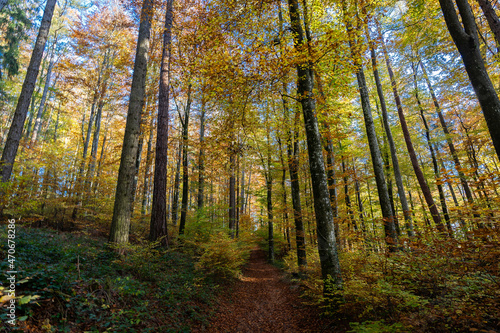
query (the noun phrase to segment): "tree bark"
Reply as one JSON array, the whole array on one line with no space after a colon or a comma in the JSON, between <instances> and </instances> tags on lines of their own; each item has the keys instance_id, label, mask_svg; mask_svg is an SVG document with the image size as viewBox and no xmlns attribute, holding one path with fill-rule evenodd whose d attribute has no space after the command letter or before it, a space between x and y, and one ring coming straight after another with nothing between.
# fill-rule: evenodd
<instances>
[{"instance_id":1,"label":"tree bark","mask_svg":"<svg viewBox=\"0 0 500 333\"><path fill-rule=\"evenodd\" d=\"M179 141L178 153L177 156L176 171L174 181L174 191L172 201L172 222L173 226L177 226L178 212L179 193L180 185L180 172L182 157L182 152L183 142L182 137Z\"/></svg>"},{"instance_id":2,"label":"tree bark","mask_svg":"<svg viewBox=\"0 0 500 333\"><path fill-rule=\"evenodd\" d=\"M21 137L31 98L34 90L37 77L44 50L49 33L53 14L56 3L56 0L47 0L38 34L24 81L13 118L8 134L5 146L1 156L0 164L2 175L1 182L8 182L11 176L14 163Z\"/></svg>"},{"instance_id":3,"label":"tree bark","mask_svg":"<svg viewBox=\"0 0 500 333\"><path fill-rule=\"evenodd\" d=\"M481 106L495 149L498 158L500 158L500 100L487 72L481 54L476 25L473 13L467 0L439 0L446 24L450 33L461 56L471 83ZM457 15L454 2L457 5L461 19Z\"/></svg>"},{"instance_id":4,"label":"tree bark","mask_svg":"<svg viewBox=\"0 0 500 333\"><path fill-rule=\"evenodd\" d=\"M181 216L179 226L179 233L181 236L184 232L187 216L189 189L189 181L188 158L188 140L189 119L191 103L191 83L188 87L187 100L186 105L184 113L183 130L182 149L182 167L183 173L182 180L183 188L182 193L181 212Z\"/></svg>"},{"instance_id":5,"label":"tree bark","mask_svg":"<svg viewBox=\"0 0 500 333\"><path fill-rule=\"evenodd\" d=\"M235 234L236 214L236 204L235 181L235 155L236 155L234 150L233 143L230 148L229 157L230 176L229 179L229 224L230 238L234 238Z\"/></svg>"},{"instance_id":6,"label":"tree bark","mask_svg":"<svg viewBox=\"0 0 500 333\"><path fill-rule=\"evenodd\" d=\"M477 1L481 8L485 16L489 26L495 37L496 42L497 46L500 46L500 21L495 11L495 10L489 0L477 0Z\"/></svg>"},{"instance_id":7,"label":"tree bark","mask_svg":"<svg viewBox=\"0 0 500 333\"><path fill-rule=\"evenodd\" d=\"M440 232L444 232L444 227L441 221L441 217L440 216L424 175L419 165L410 135L404 114L395 79L385 43L378 22L376 22L383 49L384 56L390 79L397 108L401 126L407 148L414 171L431 214L434 222Z\"/></svg>"},{"instance_id":8,"label":"tree bark","mask_svg":"<svg viewBox=\"0 0 500 333\"><path fill-rule=\"evenodd\" d=\"M474 201L470 188L461 167L460 161L450 134L447 123L443 115L438 101L431 83L426 70L422 61L420 59L420 66L422 70L426 83L431 95L442 129L445 135L448 146L457 171L468 202L472 205Z\"/></svg>"},{"instance_id":9,"label":"tree bark","mask_svg":"<svg viewBox=\"0 0 500 333\"><path fill-rule=\"evenodd\" d=\"M355 64L357 68L356 76L360 95L364 120L376 182L379 201L381 207L385 234L385 239L390 252L397 251L398 239L394 221L394 214L391 207L391 203L384 173L383 161L377 139L370 103L368 90L362 64L359 63L359 60L355 60ZM353 35L353 27L349 20L347 10L344 3L344 17L346 25L347 33L350 36L349 41L352 56L356 59L359 59L358 51L358 42Z\"/></svg>"},{"instance_id":10,"label":"tree bark","mask_svg":"<svg viewBox=\"0 0 500 333\"><path fill-rule=\"evenodd\" d=\"M200 119L200 148L198 162L199 175L198 186L198 195L197 200L198 210L203 209L204 203L204 192L205 170L205 127L205 100L206 99L202 98L202 103Z\"/></svg>"},{"instance_id":11,"label":"tree bark","mask_svg":"<svg viewBox=\"0 0 500 333\"><path fill-rule=\"evenodd\" d=\"M372 67L376 85L377 93L380 101L383 123L383 127L386 134L387 140L391 154L391 158L394 175L403 212L406 230L409 237L413 237L414 235L412 218L405 192L400 169L399 164L399 160L397 156L397 152L392 133L388 117L388 114L381 82L378 71L378 67L374 41L371 40L368 27L366 24L366 33L370 48Z\"/></svg>"},{"instance_id":12,"label":"tree bark","mask_svg":"<svg viewBox=\"0 0 500 333\"><path fill-rule=\"evenodd\" d=\"M35 121L31 142L32 145L36 143L38 137L39 131L40 133L42 119L44 107L50 85L51 78L52 74L52 70L54 65L54 61L52 59L49 64L48 70L47 72L45 84L37 114Z\"/></svg>"},{"instance_id":13,"label":"tree bark","mask_svg":"<svg viewBox=\"0 0 500 333\"><path fill-rule=\"evenodd\" d=\"M131 214L132 196L132 189L135 173L135 165L141 128L140 129L142 109L144 103L145 87L147 70L151 20L153 12L153 0L145 0L142 7L135 61L126 124L121 157L115 198L112 222L110 232L109 241L119 243L127 243L129 238L129 231Z\"/></svg>"},{"instance_id":14,"label":"tree bark","mask_svg":"<svg viewBox=\"0 0 500 333\"><path fill-rule=\"evenodd\" d=\"M173 4L173 0L168 0L165 17L165 25L163 39L163 45L160 75L158 111L157 120L157 133L155 162L154 181L149 240L154 242L161 238L161 244L167 247L169 243L167 228L167 200L166 196L167 186L168 142L169 107L170 83L170 68L172 29L173 15L172 10Z\"/></svg>"},{"instance_id":15,"label":"tree bark","mask_svg":"<svg viewBox=\"0 0 500 333\"><path fill-rule=\"evenodd\" d=\"M453 231L451 225L448 209L444 192L443 187L440 180L440 174L434 149L432 145L429 128L419 96L417 83L416 76L416 69L412 63L412 67L414 67L414 81L415 95L420 114L422 120L424 125L425 135L431 158L435 177L441 204L442 210L444 217L448 230L448 234L453 238Z\"/></svg>"},{"instance_id":16,"label":"tree bark","mask_svg":"<svg viewBox=\"0 0 500 333\"><path fill-rule=\"evenodd\" d=\"M321 139L318 127L317 119L315 113L315 102L313 92L314 87L312 73L312 64L309 59L301 63L297 64L297 91L302 108L304 119L309 159L309 163L314 199L314 206L316 217L318 248L320 259L322 276L324 283L324 291L328 292L333 286L342 287L342 281L341 272L333 224L333 215L330 201L327 181L322 151ZM305 43L298 3L297 0L288 0L291 27L294 33L294 46L296 50L300 52Z\"/></svg>"}]
</instances>

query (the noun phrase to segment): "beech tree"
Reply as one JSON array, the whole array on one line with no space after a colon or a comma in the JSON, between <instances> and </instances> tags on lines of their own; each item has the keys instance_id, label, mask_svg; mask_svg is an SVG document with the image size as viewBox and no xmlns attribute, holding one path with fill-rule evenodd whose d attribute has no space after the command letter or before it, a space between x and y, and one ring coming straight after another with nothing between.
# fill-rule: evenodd
<instances>
[{"instance_id":1,"label":"beech tree","mask_svg":"<svg viewBox=\"0 0 500 333\"><path fill-rule=\"evenodd\" d=\"M48 0L44 10L44 12L36 41L33 50L28 68L17 104L16 110L14 114L0 162L0 166L2 171L1 182L5 183L10 179L17 152L22 135L24 124L35 85L49 32L56 3L56 0Z\"/></svg>"},{"instance_id":2,"label":"beech tree","mask_svg":"<svg viewBox=\"0 0 500 333\"><path fill-rule=\"evenodd\" d=\"M168 136L170 85L170 64L173 16L173 0L169 0L166 5L165 26L163 40L162 60L161 62L158 113L155 163L154 184L152 209L149 240L155 241L160 237L165 237L162 241L163 245L168 245L166 197L167 183Z\"/></svg>"},{"instance_id":3,"label":"beech tree","mask_svg":"<svg viewBox=\"0 0 500 333\"><path fill-rule=\"evenodd\" d=\"M132 201L133 195L132 191L135 174L135 165L140 133L141 115L144 101L145 83L146 79L149 45L151 21L153 8L153 0L145 0L142 7L134 68L128 111L117 183L112 222L109 237L110 242L121 243L128 243Z\"/></svg>"},{"instance_id":4,"label":"beech tree","mask_svg":"<svg viewBox=\"0 0 500 333\"><path fill-rule=\"evenodd\" d=\"M462 58L466 70L471 83L482 109L495 149L498 158L500 158L500 100L486 69L482 58L476 24L471 8L467 0L439 0L446 24L456 46ZM459 9L457 14L456 6ZM460 21L458 13L461 19Z\"/></svg>"},{"instance_id":5,"label":"beech tree","mask_svg":"<svg viewBox=\"0 0 500 333\"><path fill-rule=\"evenodd\" d=\"M302 108L306 132L310 171L313 190L314 202L318 239L318 248L321 264L322 277L325 283L324 290L328 291L331 287L327 279L331 278L335 286L340 287L342 283L341 271L334 228L333 214L329 196L328 185L322 152L322 148L321 139L318 127L318 122L315 113L315 101L313 93L314 87L312 61L306 59L296 64L297 72L297 92ZM296 0L288 0L290 21L294 36L294 48L300 53L309 42L306 37L303 27L303 21L300 14L299 5Z\"/></svg>"}]
</instances>

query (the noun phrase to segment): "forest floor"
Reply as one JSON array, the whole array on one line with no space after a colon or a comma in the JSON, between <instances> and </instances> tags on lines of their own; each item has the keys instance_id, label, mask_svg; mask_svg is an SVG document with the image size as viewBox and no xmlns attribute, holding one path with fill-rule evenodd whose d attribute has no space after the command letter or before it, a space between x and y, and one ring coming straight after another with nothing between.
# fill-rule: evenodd
<instances>
[{"instance_id":1,"label":"forest floor","mask_svg":"<svg viewBox=\"0 0 500 333\"><path fill-rule=\"evenodd\" d=\"M332 320L320 317L321 311L317 306L303 304L304 300L300 298L300 291L298 286L287 282L283 272L276 267L269 264L266 259L266 252L260 249L254 249L251 253L249 262L243 271L242 277L235 282L233 286L220 296L218 309L208 328L199 328L198 332L242 332L246 333L265 332L336 332L332 327Z\"/></svg>"}]
</instances>

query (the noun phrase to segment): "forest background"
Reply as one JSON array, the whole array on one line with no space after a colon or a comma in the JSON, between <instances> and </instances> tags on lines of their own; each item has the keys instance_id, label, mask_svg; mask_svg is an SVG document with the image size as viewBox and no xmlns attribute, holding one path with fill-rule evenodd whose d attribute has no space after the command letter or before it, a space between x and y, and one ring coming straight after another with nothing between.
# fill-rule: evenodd
<instances>
[{"instance_id":1,"label":"forest background","mask_svg":"<svg viewBox=\"0 0 500 333\"><path fill-rule=\"evenodd\" d=\"M114 309L132 306L146 317L148 307L135 298L155 281L172 279L162 258L187 269L190 283L203 285L208 295L214 293L206 277L236 277L256 240L267 250L269 258L298 279L310 301L323 304L325 312L355 331L494 331L500 329L498 218L499 199L500 105L498 98L500 34L497 3L486 0L397 1L301 0L277 1L185 0L151 1L41 1L1 0L0 7L0 145L2 152L1 212L5 219L20 219L30 250L21 261L41 250L39 261L65 250L68 268L54 258L54 273L27 262L21 281L24 328L69 329L76 327L145 328L146 320L113 317ZM94 271L82 279L80 269L81 243L88 242L88 265L104 252L116 266L108 279L98 279ZM54 285L77 260L79 288L72 283L55 293ZM42 311L40 305L46 299L57 299L71 310L51 322L51 310ZM72 232L67 244L61 249L46 240L57 236L49 231L30 231L33 226ZM81 288L94 296L96 290L107 290L108 298L96 297L90 310L79 309ZM77 311L91 311L94 317L78 323ZM131 281L112 275L131 269ZM195 294L180 293L177 298L184 301Z\"/></svg>"}]
</instances>

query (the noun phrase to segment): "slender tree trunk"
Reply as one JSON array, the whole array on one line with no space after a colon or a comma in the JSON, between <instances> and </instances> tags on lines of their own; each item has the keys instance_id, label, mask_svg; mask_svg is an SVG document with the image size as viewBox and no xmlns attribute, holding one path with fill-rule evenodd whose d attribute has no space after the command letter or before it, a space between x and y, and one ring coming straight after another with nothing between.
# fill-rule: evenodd
<instances>
[{"instance_id":1,"label":"slender tree trunk","mask_svg":"<svg viewBox=\"0 0 500 333\"><path fill-rule=\"evenodd\" d=\"M489 26L495 37L496 42L497 46L500 46L500 21L495 11L495 10L489 0L477 0L477 1L481 8L485 16Z\"/></svg>"},{"instance_id":2,"label":"slender tree trunk","mask_svg":"<svg viewBox=\"0 0 500 333\"><path fill-rule=\"evenodd\" d=\"M356 221L352 207L349 193L348 180L348 174L344 156L342 153L341 159L344 187L344 201L345 203L348 216L348 229L350 232L351 225L351 223L354 228L354 230L357 230L357 225ZM340 149L342 149L341 143L339 141Z\"/></svg>"},{"instance_id":3,"label":"slender tree trunk","mask_svg":"<svg viewBox=\"0 0 500 333\"><path fill-rule=\"evenodd\" d=\"M45 84L37 114L35 121L31 142L32 145L36 143L41 127L42 118L46 99L50 85L51 78L52 74L52 70L54 65L54 61L52 59L49 64L48 70L47 72Z\"/></svg>"},{"instance_id":4,"label":"slender tree trunk","mask_svg":"<svg viewBox=\"0 0 500 333\"><path fill-rule=\"evenodd\" d=\"M286 124L290 124L287 134L287 160L291 184L291 188L292 206L294 219L296 238L296 248L299 273L303 273L307 265L305 230L304 228L300 194L299 171L299 155L298 132L300 114L298 110L295 112L292 126L289 113L290 111L288 103L284 96L282 98L285 117ZM287 94L287 88L285 83L283 83L283 88L284 94ZM292 134L291 126L294 129Z\"/></svg>"},{"instance_id":5,"label":"slender tree trunk","mask_svg":"<svg viewBox=\"0 0 500 333\"><path fill-rule=\"evenodd\" d=\"M97 158L97 154L99 141L100 129L101 124L102 112L104 103L104 99L99 102L95 123L94 132L92 143L91 152L91 157L89 165L88 173L87 178L89 190L90 193L90 189L94 181L94 176L95 166Z\"/></svg>"},{"instance_id":6,"label":"slender tree trunk","mask_svg":"<svg viewBox=\"0 0 500 333\"><path fill-rule=\"evenodd\" d=\"M453 231L451 225L448 209L441 180L440 179L440 174L435 152L431 142L430 132L429 128L419 96L418 92L418 88L416 78L416 68L414 68L414 81L415 95L421 118L423 122L425 131L425 135L432 161L433 168L441 204L442 209L443 213L450 237L453 237Z\"/></svg>"},{"instance_id":7,"label":"slender tree trunk","mask_svg":"<svg viewBox=\"0 0 500 333\"><path fill-rule=\"evenodd\" d=\"M150 130L147 145L146 161L144 174L142 194L141 207L141 213L142 218L143 222L147 212L148 194L149 190L149 186L150 172L152 159L153 147L152 149L153 139L154 133L153 120L151 120L150 125ZM167 216L168 219L168 213Z\"/></svg>"},{"instance_id":8,"label":"slender tree trunk","mask_svg":"<svg viewBox=\"0 0 500 333\"><path fill-rule=\"evenodd\" d=\"M422 61L420 61L420 66L422 70L426 83L431 95L442 129L446 137L446 140L451 154L457 171L463 188L467 198L468 202L472 205L474 201L470 188L464 174L454 145L449 131L447 123L442 113L441 108L438 101L433 88Z\"/></svg>"},{"instance_id":9,"label":"slender tree trunk","mask_svg":"<svg viewBox=\"0 0 500 333\"><path fill-rule=\"evenodd\" d=\"M359 59L355 63L357 70L356 74L362 107L364 120L370 151L375 177L382 214L387 245L390 251L397 251L398 239L394 221L394 214L391 207L391 203L384 173L383 161L377 139L372 113L370 103L368 90L362 64L359 63ZM359 43L353 35L353 28L349 18L346 6L344 0L343 4L344 10L344 18L348 35L350 36L349 42L352 56L357 59L359 58L358 51Z\"/></svg>"},{"instance_id":10,"label":"slender tree trunk","mask_svg":"<svg viewBox=\"0 0 500 333\"><path fill-rule=\"evenodd\" d=\"M173 226L177 226L178 210L179 195L180 183L180 173L182 150L183 145L182 138L179 142L178 152L177 157L176 170L174 182L174 190L172 202L172 222Z\"/></svg>"},{"instance_id":11,"label":"slender tree trunk","mask_svg":"<svg viewBox=\"0 0 500 333\"><path fill-rule=\"evenodd\" d=\"M329 191L330 200L332 207L332 211L334 218L334 230L336 235L337 247L340 248L340 236L338 216L337 189L336 191L335 161L334 157L333 144L331 138L328 138L325 147L327 154L326 158L327 164L327 175Z\"/></svg>"},{"instance_id":12,"label":"slender tree trunk","mask_svg":"<svg viewBox=\"0 0 500 333\"><path fill-rule=\"evenodd\" d=\"M204 203L204 192L205 170L205 145L205 114L205 100L206 99L202 98L202 103L200 119L200 148L198 162L199 173L198 188L198 195L197 200L198 210L203 209Z\"/></svg>"},{"instance_id":13,"label":"slender tree trunk","mask_svg":"<svg viewBox=\"0 0 500 333\"><path fill-rule=\"evenodd\" d=\"M387 140L391 154L392 168L393 168L395 180L404 216L406 230L409 237L414 237L413 224L405 192L400 169L399 164L399 160L397 156L397 152L392 133L388 117L388 114L386 104L381 82L378 71L378 67L374 41L370 38L368 26L366 24L366 34L369 42L372 66L374 76L378 95L380 101L383 123L383 127L386 134Z\"/></svg>"},{"instance_id":14,"label":"slender tree trunk","mask_svg":"<svg viewBox=\"0 0 500 333\"><path fill-rule=\"evenodd\" d=\"M168 0L165 17L165 25L163 39L162 61L160 67L159 102L158 106L157 133L155 161L154 183L152 205L152 211L150 223L150 228L149 241L157 241L160 237L163 246L168 246L169 242L167 228L167 200L166 196L167 186L168 144L169 107L170 83L170 68L172 29L173 15L172 10L173 4L173 0Z\"/></svg>"},{"instance_id":15,"label":"slender tree trunk","mask_svg":"<svg viewBox=\"0 0 500 333\"><path fill-rule=\"evenodd\" d=\"M269 262L273 263L275 258L274 239L273 217L272 196L272 184L273 180L270 174L270 163L268 163L268 169L265 176L266 181L267 197L267 202L268 224L268 258ZM270 162L270 157L267 161Z\"/></svg>"},{"instance_id":16,"label":"slender tree trunk","mask_svg":"<svg viewBox=\"0 0 500 333\"><path fill-rule=\"evenodd\" d=\"M401 126L407 148L414 171L431 214L435 224L440 232L444 232L444 227L441 221L441 217L440 216L424 175L419 165L410 135L403 111L401 102L397 88L395 77L393 72L388 53L378 22L376 21L382 45L386 63L390 78L394 96L395 99Z\"/></svg>"},{"instance_id":17,"label":"slender tree trunk","mask_svg":"<svg viewBox=\"0 0 500 333\"><path fill-rule=\"evenodd\" d=\"M130 96L128 111L121 157L115 198L113 215L109 238L110 242L123 243L128 243L130 225L132 198L132 188L135 172L135 165L140 134L141 115L144 102L145 88L147 69L149 44L153 2L152 0L144 0L141 12L139 31Z\"/></svg>"},{"instance_id":18,"label":"slender tree trunk","mask_svg":"<svg viewBox=\"0 0 500 333\"><path fill-rule=\"evenodd\" d=\"M475 19L469 4L467 0L439 0L446 24L464 63L468 75L481 107L498 157L500 158L500 100L487 72L481 55ZM460 16L460 20L455 9L456 2Z\"/></svg>"},{"instance_id":19,"label":"slender tree trunk","mask_svg":"<svg viewBox=\"0 0 500 333\"><path fill-rule=\"evenodd\" d=\"M321 138L319 132L317 119L315 113L315 102L313 93L314 85L312 65L309 61L305 61L297 65L297 91L303 112L309 159L309 163L314 199L314 207L316 216L318 247L320 259L322 276L324 283L324 291L327 292L333 287L329 281L330 278L335 286L341 287L342 283L341 271L336 243L334 228L333 214L329 197L328 185L322 152ZM303 46L307 43L304 38L304 34L297 0L288 0L291 28L294 33L294 46L296 50L300 52Z\"/></svg>"},{"instance_id":20,"label":"slender tree trunk","mask_svg":"<svg viewBox=\"0 0 500 333\"><path fill-rule=\"evenodd\" d=\"M38 34L24 81L13 118L8 134L5 146L1 156L0 164L2 175L1 182L8 182L11 176L12 171L20 141L31 98L34 90L46 42L48 37L54 10L56 4L56 0L47 0Z\"/></svg>"},{"instance_id":21,"label":"slender tree trunk","mask_svg":"<svg viewBox=\"0 0 500 333\"><path fill-rule=\"evenodd\" d=\"M236 205L235 182L235 154L234 149L232 146L229 153L229 165L230 169L229 188L229 229L231 238L234 238L235 234L236 212Z\"/></svg>"},{"instance_id":22,"label":"slender tree trunk","mask_svg":"<svg viewBox=\"0 0 500 333\"><path fill-rule=\"evenodd\" d=\"M185 225L186 223L188 206L189 184L188 156L188 140L189 118L191 103L191 83L188 87L187 100L184 114L183 129L183 144L182 148L183 152L182 157L182 167L183 173L182 180L183 188L182 193L181 212L181 216L179 226L179 233L180 235L184 234Z\"/></svg>"}]
</instances>

